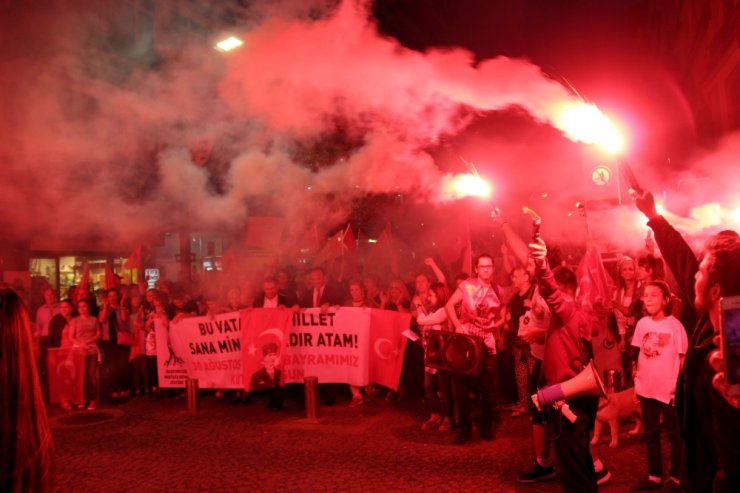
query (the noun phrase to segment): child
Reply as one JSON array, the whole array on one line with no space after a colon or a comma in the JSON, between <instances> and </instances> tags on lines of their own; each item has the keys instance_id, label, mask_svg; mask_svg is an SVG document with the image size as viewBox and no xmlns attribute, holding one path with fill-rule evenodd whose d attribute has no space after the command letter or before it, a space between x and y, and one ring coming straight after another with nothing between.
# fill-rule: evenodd
<instances>
[{"instance_id":1,"label":"child","mask_svg":"<svg viewBox=\"0 0 740 493\"><path fill-rule=\"evenodd\" d=\"M637 323L632 341L635 352L639 350L635 380L635 390L641 405L648 457L649 477L638 484L634 491L654 491L662 488L662 466L660 432L661 413L671 448L670 486L679 492L680 483L681 449L678 433L677 413L673 404L678 376L688 345L687 335L684 328L678 319L670 315L669 302L671 298L670 287L663 281L647 281L642 298L647 315Z\"/></svg>"}]
</instances>

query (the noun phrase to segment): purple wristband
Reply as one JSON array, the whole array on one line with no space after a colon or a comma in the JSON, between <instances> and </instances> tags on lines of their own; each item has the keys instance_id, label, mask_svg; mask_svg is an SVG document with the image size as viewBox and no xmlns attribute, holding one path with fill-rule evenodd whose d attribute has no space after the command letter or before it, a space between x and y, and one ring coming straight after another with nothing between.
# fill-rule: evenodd
<instances>
[{"instance_id":1,"label":"purple wristband","mask_svg":"<svg viewBox=\"0 0 740 493\"><path fill-rule=\"evenodd\" d=\"M565 399L565 398L561 384L555 384L538 390L537 396L540 406L543 407L548 406L555 402Z\"/></svg>"}]
</instances>

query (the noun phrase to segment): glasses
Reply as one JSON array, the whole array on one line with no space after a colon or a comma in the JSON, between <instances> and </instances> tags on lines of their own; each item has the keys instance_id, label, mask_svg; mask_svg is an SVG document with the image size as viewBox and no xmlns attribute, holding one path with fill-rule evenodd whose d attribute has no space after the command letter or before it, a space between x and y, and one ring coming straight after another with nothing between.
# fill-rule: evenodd
<instances>
[{"instance_id":1,"label":"glasses","mask_svg":"<svg viewBox=\"0 0 740 493\"><path fill-rule=\"evenodd\" d=\"M477 268L482 269L491 269L495 266L491 265L478 265Z\"/></svg>"}]
</instances>

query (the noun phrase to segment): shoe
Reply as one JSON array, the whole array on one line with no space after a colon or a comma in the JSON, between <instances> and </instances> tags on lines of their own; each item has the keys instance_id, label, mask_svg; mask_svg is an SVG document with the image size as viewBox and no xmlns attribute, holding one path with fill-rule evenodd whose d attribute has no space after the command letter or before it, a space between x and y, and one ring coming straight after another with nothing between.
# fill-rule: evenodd
<instances>
[{"instance_id":1,"label":"shoe","mask_svg":"<svg viewBox=\"0 0 740 493\"><path fill-rule=\"evenodd\" d=\"M71 411L72 409L72 407L69 402L62 402L60 405L63 410L67 411Z\"/></svg>"},{"instance_id":2,"label":"shoe","mask_svg":"<svg viewBox=\"0 0 740 493\"><path fill-rule=\"evenodd\" d=\"M554 466L544 467L540 465L536 460L533 469L520 475L517 479L520 483L531 483L547 481L555 479L556 476Z\"/></svg>"},{"instance_id":3,"label":"shoe","mask_svg":"<svg viewBox=\"0 0 740 493\"><path fill-rule=\"evenodd\" d=\"M611 480L612 476L605 465L603 465L601 470L595 472L597 483L597 485L603 485L607 483Z\"/></svg>"},{"instance_id":4,"label":"shoe","mask_svg":"<svg viewBox=\"0 0 740 493\"><path fill-rule=\"evenodd\" d=\"M422 424L421 429L424 431L430 430L437 427L441 425L442 421L441 417L437 414L432 414L428 420Z\"/></svg>"},{"instance_id":5,"label":"shoe","mask_svg":"<svg viewBox=\"0 0 740 493\"><path fill-rule=\"evenodd\" d=\"M522 416L528 414L528 410L524 407L518 407L512 411L511 416L513 418Z\"/></svg>"},{"instance_id":6,"label":"shoe","mask_svg":"<svg viewBox=\"0 0 740 493\"><path fill-rule=\"evenodd\" d=\"M88 411L92 411L97 409L97 406L95 401L90 401L90 402L87 408Z\"/></svg>"},{"instance_id":7,"label":"shoe","mask_svg":"<svg viewBox=\"0 0 740 493\"><path fill-rule=\"evenodd\" d=\"M87 407L86 406L84 403L77 405L78 409L83 410Z\"/></svg>"},{"instance_id":8,"label":"shoe","mask_svg":"<svg viewBox=\"0 0 740 493\"><path fill-rule=\"evenodd\" d=\"M362 405L364 402L362 397L353 397L350 403L349 402L349 407L352 408Z\"/></svg>"},{"instance_id":9,"label":"shoe","mask_svg":"<svg viewBox=\"0 0 740 493\"><path fill-rule=\"evenodd\" d=\"M650 491L654 491L661 490L663 486L661 481L653 481L646 477L645 479L636 484L631 491L636 493L639 492Z\"/></svg>"},{"instance_id":10,"label":"shoe","mask_svg":"<svg viewBox=\"0 0 740 493\"><path fill-rule=\"evenodd\" d=\"M451 424L449 418L444 418L440 424L439 425L438 430L441 431L448 431L452 429Z\"/></svg>"}]
</instances>

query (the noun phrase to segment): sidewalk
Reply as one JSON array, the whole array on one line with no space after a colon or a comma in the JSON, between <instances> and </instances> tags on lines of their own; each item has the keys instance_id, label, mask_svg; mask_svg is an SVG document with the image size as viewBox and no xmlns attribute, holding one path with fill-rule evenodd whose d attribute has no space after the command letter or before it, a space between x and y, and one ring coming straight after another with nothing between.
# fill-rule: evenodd
<instances>
[{"instance_id":1,"label":"sidewalk","mask_svg":"<svg viewBox=\"0 0 740 493\"><path fill-rule=\"evenodd\" d=\"M156 401L136 398L122 405L105 407L93 412L81 411L68 414L53 408L49 414L57 453L56 473L58 492L99 491L270 491L291 492L340 491L491 491L561 492L558 481L528 485L519 484L515 478L533 461L528 417L512 418L503 411L495 442L480 441L474 429L474 438L467 446L453 446L454 432L422 431L423 406L418 400L392 403L379 399L351 409L344 400L331 407L322 407L319 424L308 423L302 408L287 400L285 410L271 413L260 398L245 406L203 396L198 414L187 413L185 398L172 398ZM601 490L616 493L629 491L647 467L643 445L623 432L616 450L602 443L596 449L613 474L613 480Z\"/></svg>"}]
</instances>

